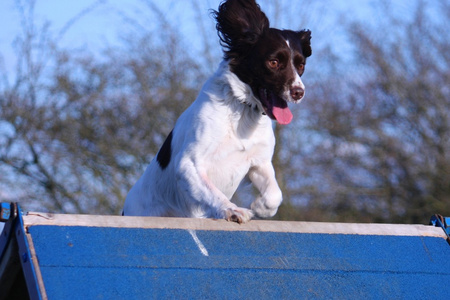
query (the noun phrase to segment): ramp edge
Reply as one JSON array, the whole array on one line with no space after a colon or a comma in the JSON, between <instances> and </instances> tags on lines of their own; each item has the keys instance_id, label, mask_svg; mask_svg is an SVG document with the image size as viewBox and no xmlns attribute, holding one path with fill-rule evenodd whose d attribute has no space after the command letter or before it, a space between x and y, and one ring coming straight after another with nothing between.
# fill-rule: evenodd
<instances>
[{"instance_id":1,"label":"ramp edge","mask_svg":"<svg viewBox=\"0 0 450 300\"><path fill-rule=\"evenodd\" d=\"M318 222L288 221L253 220L245 224L239 224L223 220L211 219L177 218L151 217L136 217L93 215L59 214L54 214L34 212L30 212L23 216L23 221L26 228L31 226L42 225L65 226L107 227L122 228L165 229L202 230L221 231L247 231L301 233L330 234L376 235L399 236L415 236L438 237L446 239L446 235L440 228L428 225L408 224L384 224L362 223L340 223Z\"/></svg>"}]
</instances>

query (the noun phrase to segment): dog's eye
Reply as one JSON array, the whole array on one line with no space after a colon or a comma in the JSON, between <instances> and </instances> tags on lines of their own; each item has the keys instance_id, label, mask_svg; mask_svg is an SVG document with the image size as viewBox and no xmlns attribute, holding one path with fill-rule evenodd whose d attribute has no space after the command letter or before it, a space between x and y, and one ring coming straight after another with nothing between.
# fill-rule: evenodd
<instances>
[{"instance_id":1,"label":"dog's eye","mask_svg":"<svg viewBox=\"0 0 450 300\"><path fill-rule=\"evenodd\" d=\"M275 59L271 59L273 60L269 60L268 63L269 67L273 69L277 69L279 66L279 61Z\"/></svg>"},{"instance_id":2,"label":"dog's eye","mask_svg":"<svg viewBox=\"0 0 450 300\"><path fill-rule=\"evenodd\" d=\"M305 64L304 66L304 64L300 64L298 67L298 70L302 72L304 71Z\"/></svg>"}]
</instances>

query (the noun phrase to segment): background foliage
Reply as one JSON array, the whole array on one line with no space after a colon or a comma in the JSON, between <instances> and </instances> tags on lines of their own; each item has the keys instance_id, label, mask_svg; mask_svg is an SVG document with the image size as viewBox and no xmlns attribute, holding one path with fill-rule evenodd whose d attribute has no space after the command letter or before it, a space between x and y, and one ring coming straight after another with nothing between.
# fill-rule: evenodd
<instances>
[{"instance_id":1,"label":"background foliage","mask_svg":"<svg viewBox=\"0 0 450 300\"><path fill-rule=\"evenodd\" d=\"M260 1L274 27L309 28L313 31L313 55L308 62L304 78L307 88L306 99L294 109L295 121L288 126L275 126L277 145L274 158L277 177L284 194L284 202L275 218L289 220L365 222L426 223L433 213L450 214L450 48L447 30L450 26L450 4L446 1L417 1L408 6L408 10L398 15L386 0L370 7L372 13L381 16L377 22L360 21L346 14L324 22L325 12L331 9L329 3L288 5L287 1ZM170 22L157 4L144 0L146 21L122 14L127 30L121 32L121 44L105 47L100 54L84 49L61 47L49 23L40 23L34 19L34 1L18 1L16 6L21 20L21 31L14 44L17 62L13 77L2 67L0 86L0 201L20 201L26 209L73 213L119 214L126 194L158 150L180 114L195 98L202 84L219 63L221 54L213 23L207 12L199 10L201 1L191 1L190 5L198 11L193 22L197 29L198 42L194 45ZM252 190L244 190L236 195L235 201L248 206L252 199ZM142 26L150 22L157 30Z\"/></svg>"}]
</instances>

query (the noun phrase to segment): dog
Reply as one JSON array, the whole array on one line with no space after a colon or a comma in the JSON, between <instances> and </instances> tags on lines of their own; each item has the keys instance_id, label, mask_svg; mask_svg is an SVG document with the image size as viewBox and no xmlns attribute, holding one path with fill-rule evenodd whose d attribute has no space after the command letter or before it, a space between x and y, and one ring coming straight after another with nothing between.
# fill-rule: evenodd
<instances>
[{"instance_id":1,"label":"dog","mask_svg":"<svg viewBox=\"0 0 450 300\"><path fill-rule=\"evenodd\" d=\"M301 78L305 68L306 58L312 54L310 30L295 31L270 28L268 19L254 0L228 0L221 3L217 11L212 12L217 22L216 28L224 53L224 59L215 73L204 85L197 98L178 120L157 154L141 177L127 194L122 215L209 218L217 218L244 224L255 216L259 218L267 218L275 215L282 200L282 193L276 181L272 160L275 144L272 120L285 125L290 123L293 117L287 103L299 103L304 96L305 88ZM250 209L239 207L230 200L243 179L249 179L260 193L251 204Z\"/></svg>"}]
</instances>

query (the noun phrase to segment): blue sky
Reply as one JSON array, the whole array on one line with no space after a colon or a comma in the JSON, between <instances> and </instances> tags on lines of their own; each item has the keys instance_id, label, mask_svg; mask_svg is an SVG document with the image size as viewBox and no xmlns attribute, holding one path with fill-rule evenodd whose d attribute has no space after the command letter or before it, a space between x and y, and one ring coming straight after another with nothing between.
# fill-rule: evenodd
<instances>
[{"instance_id":1,"label":"blue sky","mask_svg":"<svg viewBox=\"0 0 450 300\"><path fill-rule=\"evenodd\" d=\"M148 10L142 1L136 0L123 1L117 0L107 0L103 1L87 0L70 1L50 0L36 0L35 15L38 24L42 24L47 20L50 24L51 31L56 35L65 28L68 22L88 8L93 7L89 12L76 20L65 32L60 42L60 46L72 48L81 47L88 47L94 51L103 48L107 43L112 44L119 42L117 38L123 30L123 15L136 19L142 24ZM1 0L0 5L0 52L4 57L8 70L11 65L14 52L12 45L15 37L20 31L20 16L14 0ZM178 23L181 32L185 35L195 36L192 21L195 17L190 1L159 0L153 1L161 10L164 15L174 24ZM210 1L202 0L200 6L206 16L209 8L217 8L219 0ZM149 19L146 26L152 23ZM211 27L215 24L211 21Z\"/></svg>"},{"instance_id":2,"label":"blue sky","mask_svg":"<svg viewBox=\"0 0 450 300\"><path fill-rule=\"evenodd\" d=\"M51 0L36 0L35 13L38 24L42 24L46 21L50 22L51 29L56 34L63 29L67 23L86 9L94 5L95 7L76 21L65 33L60 45L67 47L88 47L92 49L100 49L107 43L115 43L119 34L124 31L123 24L123 16L125 15L145 26L151 26L152 22L148 14L149 10L143 1L137 0L122 1L118 0L106 0L102 1L88 0L69 1ZM163 15L168 19L172 26L176 26L187 40L195 42L198 31L197 16L202 16L208 30L214 29L214 22L208 15L208 9L217 9L220 0L182 1L176 0L157 0L153 1L160 9ZM0 27L0 51L4 56L8 70L14 56L14 51L11 45L20 28L19 12L16 8L16 0L1 0L0 5L0 19L4 25ZM353 13L364 14L371 1L358 1L354 0L328 1L324 0L317 3L331 3L334 10L330 13L336 16L349 10ZM305 28L317 25L323 25L324 15L316 10L309 14L311 19L304 22L316 24L305 24ZM288 28L299 26L298 20L293 20L292 16L282 16L276 25ZM297 1L278 1L280 5L289 7ZM262 4L262 8L270 15L270 8ZM194 8L197 2L198 10Z\"/></svg>"},{"instance_id":3,"label":"blue sky","mask_svg":"<svg viewBox=\"0 0 450 300\"><path fill-rule=\"evenodd\" d=\"M65 1L57 0L37 0L35 11L38 24L42 25L44 21L49 21L51 30L56 35L63 29L67 23L93 4L98 3L89 13L82 16L66 31L59 45L65 48L75 48L84 47L96 51L100 51L108 44L120 43L118 36L129 29L124 26L123 15L131 18L149 30L155 23L148 14L148 10L141 0L106 0L102 1L90 0ZM280 16L280 20L275 21L270 17L274 14L262 2L261 7L269 16L274 26L278 27L295 29L308 28L313 31L313 45L318 45L323 42L329 43L334 47L342 49L344 43L342 39L342 29L334 25L351 18L362 20L367 24L382 26L383 22L382 12L372 9L381 0L324 0L318 1L278 0L277 3L286 7L293 6L292 12L301 10L300 3L313 3L309 5L328 3L326 10L320 10L317 6L307 8L305 12L306 18L296 18L296 16ZM182 34L185 44L195 48L198 40L198 25L195 20L197 16L202 16L206 27L211 35L211 43L215 43L219 52L219 44L214 28L214 22L208 15L208 9L217 9L220 0L154 0L153 2L160 8L163 15L167 17L172 26L176 27ZM0 0L0 53L4 60L5 69L10 73L14 72L16 55L12 45L15 37L20 31L20 20L18 11L15 7L18 0ZM411 16L414 9L409 0L388 0L394 14L403 17ZM310 63L316 62L317 56L313 55L310 59ZM195 10L193 3L199 3L198 11ZM390 28L381 28L386 32ZM434 0L428 0L431 4Z\"/></svg>"},{"instance_id":4,"label":"blue sky","mask_svg":"<svg viewBox=\"0 0 450 300\"><path fill-rule=\"evenodd\" d=\"M185 51L194 51L201 47L198 17L202 18L202 26L206 28L209 44L216 48L219 57L220 49L213 19L209 15L209 9L217 9L221 0L84 0L72 1L50 0L36 0L35 17L40 27L47 20L50 25L50 30L56 37L63 29L64 33L58 45L64 48L87 48L95 52L105 49L107 45L120 44L119 36L131 31L124 17L149 30L155 29L158 23L151 19L156 16L151 14L146 2L154 3L174 28L178 30L183 38L182 45L190 45ZM350 46L346 39L342 26L335 26L351 19L363 20L364 23L382 26L384 12L373 8L384 2L379 0L328 0L314 1L280 0L274 1L260 0L261 8L265 11L274 27L296 29L309 28L313 33L313 47L316 52L309 60L311 64L316 62L320 65L320 58L317 54L322 45L327 44L338 49L343 54L349 53L346 47ZM1 0L0 5L0 57L3 57L3 64L8 76L13 76L16 63L15 51L12 46L14 39L20 31L20 19L16 3L28 0ZM390 9L397 15L404 17L410 15L414 8L410 1L402 0L389 0ZM68 29L64 31L65 25L88 8L92 8L88 13L77 19ZM284 12L290 12L290 14L276 17L273 3L282 7ZM209 70L214 70L217 66L212 66Z\"/></svg>"}]
</instances>

